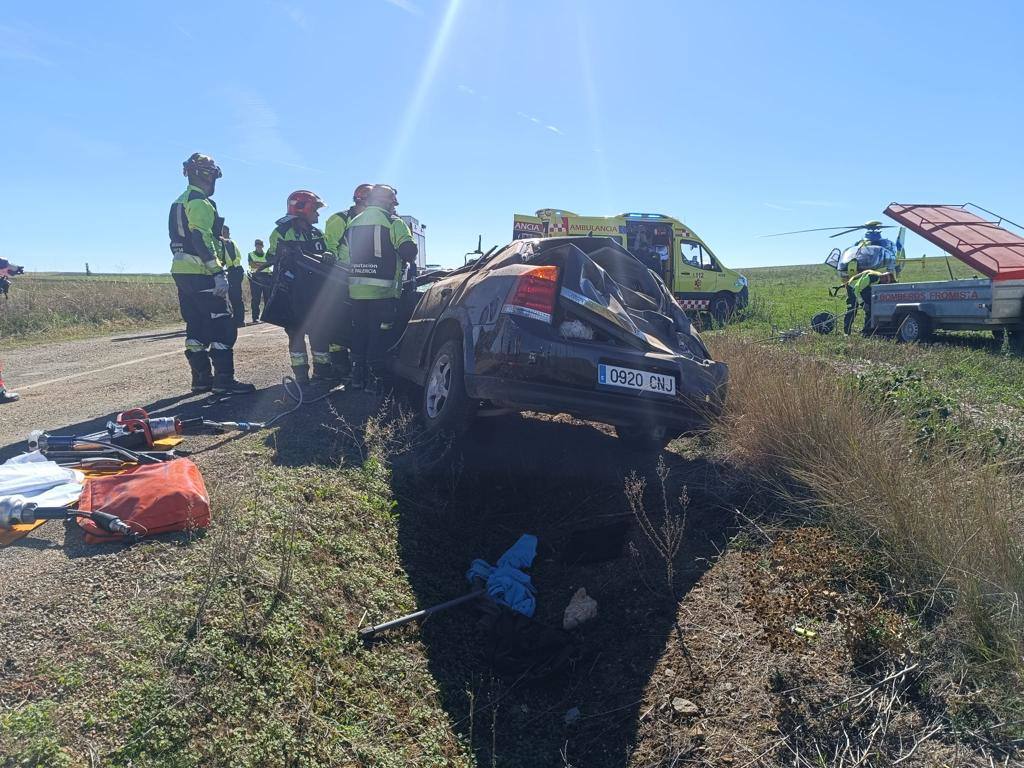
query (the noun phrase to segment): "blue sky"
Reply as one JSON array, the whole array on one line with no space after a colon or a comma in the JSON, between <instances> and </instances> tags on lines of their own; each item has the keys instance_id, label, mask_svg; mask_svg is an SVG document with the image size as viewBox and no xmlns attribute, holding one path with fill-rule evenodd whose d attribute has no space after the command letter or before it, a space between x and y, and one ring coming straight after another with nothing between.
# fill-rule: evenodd
<instances>
[{"instance_id":1,"label":"blue sky","mask_svg":"<svg viewBox=\"0 0 1024 768\"><path fill-rule=\"evenodd\" d=\"M892 202L976 202L1016 220L1023 220L1024 108L1024 4L1013 2L638 2L566 0L363 0L356 2L65 3L7 4L0 22L0 82L3 88L0 254L33 269L128 271L167 271L166 210L184 186L180 162L194 150L212 154L225 171L215 197L240 246L267 236L293 188L310 188L341 209L359 181L389 182L400 190L401 211L426 222L429 261L454 264L483 237L484 247L510 240L512 213L556 206L598 216L627 210L669 213L693 226L729 266L820 262L836 242L816 235L762 240L762 233L864 222ZM921 240L911 240L910 255L936 252Z\"/></svg>"}]
</instances>

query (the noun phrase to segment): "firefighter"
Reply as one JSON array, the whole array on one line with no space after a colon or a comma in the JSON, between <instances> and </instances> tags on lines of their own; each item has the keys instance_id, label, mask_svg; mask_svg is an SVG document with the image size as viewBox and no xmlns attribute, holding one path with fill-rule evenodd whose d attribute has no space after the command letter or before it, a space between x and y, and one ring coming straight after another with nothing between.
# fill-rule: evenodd
<instances>
[{"instance_id":1,"label":"firefighter","mask_svg":"<svg viewBox=\"0 0 1024 768\"><path fill-rule=\"evenodd\" d=\"M864 323L861 333L866 336L870 334L871 304L871 285L881 282L888 282L889 273L871 269L862 271L848 281L847 287L849 304L851 294L853 295L854 309L856 308L856 297L859 296L864 308ZM853 320L853 315L848 312L848 321L846 325L846 333L849 335Z\"/></svg>"},{"instance_id":2,"label":"firefighter","mask_svg":"<svg viewBox=\"0 0 1024 768\"><path fill-rule=\"evenodd\" d=\"M229 283L221 265L224 245L220 239L223 222L212 199L217 179L222 176L221 170L209 156L195 153L183 163L183 173L188 179L188 186L171 206L169 217L170 248L173 256L171 272L177 288L181 314L186 326L186 356L192 372L192 391L196 393L212 391L220 395L254 393L255 386L235 381L233 349L238 334L228 304Z\"/></svg>"},{"instance_id":3,"label":"firefighter","mask_svg":"<svg viewBox=\"0 0 1024 768\"><path fill-rule=\"evenodd\" d=\"M361 183L355 189L352 196L353 204L347 210L335 213L328 218L325 227L325 239L327 248L339 257L339 261L347 270L349 265L341 260L340 246L344 233L352 219L366 208L367 198L374 185L367 183ZM337 374L344 378L350 376L352 367L350 353L348 346L350 342L350 314L348 310L348 295L344 296L345 307L342 323L346 330L343 339L335 340L342 343L330 343L329 348L332 364Z\"/></svg>"},{"instance_id":4,"label":"firefighter","mask_svg":"<svg viewBox=\"0 0 1024 768\"><path fill-rule=\"evenodd\" d=\"M232 313L236 326L240 328L245 326L245 308L242 293L242 286L244 275L244 271L241 254L236 245L231 239L229 227L225 225L222 229L222 240L224 248L224 265L227 274L229 286L229 301L232 309Z\"/></svg>"},{"instance_id":5,"label":"firefighter","mask_svg":"<svg viewBox=\"0 0 1024 768\"><path fill-rule=\"evenodd\" d=\"M261 322L259 318L261 306L269 299L269 287L267 283L270 265L267 260L267 255L264 250L264 244L262 240L256 239L254 245L254 250L248 254L249 279L251 298L251 307L253 322L257 323Z\"/></svg>"},{"instance_id":6,"label":"firefighter","mask_svg":"<svg viewBox=\"0 0 1024 768\"><path fill-rule=\"evenodd\" d=\"M377 376L383 353L382 342L385 333L392 327L396 315L404 264L416 262L417 247L406 224L396 213L398 203L396 189L387 185L375 185L368 196L366 209L351 221L343 237L340 249L340 260L350 265L349 291L352 310L352 388L359 389L366 388L368 371Z\"/></svg>"},{"instance_id":7,"label":"firefighter","mask_svg":"<svg viewBox=\"0 0 1024 768\"><path fill-rule=\"evenodd\" d=\"M4 383L2 373L2 369L0 369L0 404L15 402L21 398L17 393L7 390Z\"/></svg>"},{"instance_id":8,"label":"firefighter","mask_svg":"<svg viewBox=\"0 0 1024 768\"><path fill-rule=\"evenodd\" d=\"M289 196L287 202L287 214L276 222L276 226L269 239L268 260L272 265L276 262L282 242L295 242L302 253L322 259L332 260L334 255L327 249L322 231L315 226L319 218L319 209L326 205L319 196L307 190L298 190ZM309 316L314 313L308 313L306 319L300 324L287 328L290 362L296 382L300 384L310 384L309 359L305 340L308 334L313 360L313 380L317 382L330 382L338 379L331 365L328 334Z\"/></svg>"}]
</instances>

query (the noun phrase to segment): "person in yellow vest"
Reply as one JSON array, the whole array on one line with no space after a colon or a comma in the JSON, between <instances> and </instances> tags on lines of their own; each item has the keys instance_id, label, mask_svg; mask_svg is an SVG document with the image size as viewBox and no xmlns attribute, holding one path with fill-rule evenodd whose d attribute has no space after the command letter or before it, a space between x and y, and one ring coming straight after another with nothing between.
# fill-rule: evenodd
<instances>
[{"instance_id":1,"label":"person in yellow vest","mask_svg":"<svg viewBox=\"0 0 1024 768\"><path fill-rule=\"evenodd\" d=\"M223 174L210 156L194 153L183 164L183 173L188 179L188 187L171 205L168 222L172 264L171 271L177 290L181 314L186 326L185 354L192 372L192 391L196 393L212 391L216 395L248 394L255 391L254 385L235 381L233 348L238 335L227 300L229 289L227 277L222 267L223 251L222 232L223 222L212 199L216 182Z\"/></svg>"},{"instance_id":2,"label":"person in yellow vest","mask_svg":"<svg viewBox=\"0 0 1024 768\"><path fill-rule=\"evenodd\" d=\"M352 196L353 204L347 210L338 212L330 216L325 225L325 242L328 250L337 255L339 263L348 271L350 265L343 260L340 247L343 236L353 218L366 209L368 197L373 188L373 184L361 183L355 189ZM344 301L342 324L345 329L343 337L328 344L332 364L337 374L346 379L350 376L352 367L349 347L351 332L351 315L347 289L343 297Z\"/></svg>"},{"instance_id":3,"label":"person in yellow vest","mask_svg":"<svg viewBox=\"0 0 1024 768\"><path fill-rule=\"evenodd\" d=\"M397 192L392 186L379 184L374 186L367 199L367 208L352 219L342 238L339 259L350 266L349 289L352 318L352 389L361 389L367 386L368 373L379 375L383 354L382 339L394 322L406 264L416 262L417 248L407 224L396 214Z\"/></svg>"},{"instance_id":4,"label":"person in yellow vest","mask_svg":"<svg viewBox=\"0 0 1024 768\"><path fill-rule=\"evenodd\" d=\"M236 244L231 240L229 227L225 224L222 229L222 240L224 247L224 266L227 274L229 288L228 297L236 327L245 327L245 308L242 293L242 285L244 277L244 269L242 265L242 256Z\"/></svg>"},{"instance_id":5,"label":"person in yellow vest","mask_svg":"<svg viewBox=\"0 0 1024 768\"><path fill-rule=\"evenodd\" d=\"M297 190L287 198L287 215L278 220L269 240L268 259L271 264L276 263L279 251L286 245L296 247L302 253L322 260L331 261L335 256L326 247L323 232L315 225L319 219L319 210L326 204L319 196L308 190ZM289 357L295 381L302 386L312 382L329 383L337 379L330 360L329 339L323 329L308 318L302 323L285 329L289 339ZM309 377L309 358L306 345L307 335L313 360L313 377Z\"/></svg>"},{"instance_id":6,"label":"person in yellow vest","mask_svg":"<svg viewBox=\"0 0 1024 768\"><path fill-rule=\"evenodd\" d=\"M871 285L882 282L888 282L889 273L871 269L861 271L848 280L847 286L848 296L848 305L852 294L855 308L858 296L863 306L864 316L864 322L861 335L869 335L871 331L870 323L871 319ZM848 312L849 321L845 326L846 334L850 333L853 320L852 314Z\"/></svg>"},{"instance_id":7,"label":"person in yellow vest","mask_svg":"<svg viewBox=\"0 0 1024 768\"><path fill-rule=\"evenodd\" d=\"M255 239L254 250L248 254L249 278L251 301L251 310L254 323L261 323L260 316L261 305L265 305L269 298L270 266L262 239Z\"/></svg>"}]
</instances>

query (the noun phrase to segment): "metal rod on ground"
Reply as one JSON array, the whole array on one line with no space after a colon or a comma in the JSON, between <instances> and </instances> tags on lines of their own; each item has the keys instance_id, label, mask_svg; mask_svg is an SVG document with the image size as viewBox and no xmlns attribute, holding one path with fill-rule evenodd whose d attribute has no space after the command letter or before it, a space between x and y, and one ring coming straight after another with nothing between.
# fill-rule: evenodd
<instances>
[{"instance_id":1,"label":"metal rod on ground","mask_svg":"<svg viewBox=\"0 0 1024 768\"><path fill-rule=\"evenodd\" d=\"M358 633L361 640L365 643L371 642L379 633L408 624L453 607L475 600L486 593L486 589L481 588L449 601L414 612L401 617L381 624L360 629Z\"/></svg>"}]
</instances>

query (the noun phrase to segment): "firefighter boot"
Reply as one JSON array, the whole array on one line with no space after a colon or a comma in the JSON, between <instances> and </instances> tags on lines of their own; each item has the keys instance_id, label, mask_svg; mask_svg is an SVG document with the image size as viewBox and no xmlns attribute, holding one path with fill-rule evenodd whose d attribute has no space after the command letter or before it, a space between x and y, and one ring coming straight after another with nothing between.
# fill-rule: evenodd
<instances>
[{"instance_id":1,"label":"firefighter boot","mask_svg":"<svg viewBox=\"0 0 1024 768\"><path fill-rule=\"evenodd\" d=\"M186 351L185 355L191 368L191 391L197 394L211 391L213 384L213 377L210 356L204 349L200 351Z\"/></svg>"},{"instance_id":2,"label":"firefighter boot","mask_svg":"<svg viewBox=\"0 0 1024 768\"><path fill-rule=\"evenodd\" d=\"M331 364L314 362L311 379L312 383L323 384L333 384L341 380Z\"/></svg>"},{"instance_id":3,"label":"firefighter boot","mask_svg":"<svg viewBox=\"0 0 1024 768\"><path fill-rule=\"evenodd\" d=\"M256 391L255 385L236 381L234 377L233 350L229 349L221 349L213 348L210 354L215 372L212 389L214 394L221 396L250 394Z\"/></svg>"},{"instance_id":4,"label":"firefighter boot","mask_svg":"<svg viewBox=\"0 0 1024 768\"><path fill-rule=\"evenodd\" d=\"M336 373L341 380L347 380L351 378L352 372L352 365L349 350L343 347L337 349L333 349L330 353L332 366L334 367Z\"/></svg>"},{"instance_id":5,"label":"firefighter boot","mask_svg":"<svg viewBox=\"0 0 1024 768\"><path fill-rule=\"evenodd\" d=\"M367 381L367 370L365 357L357 356L352 356L352 366L350 387L354 390L360 390L365 389Z\"/></svg>"},{"instance_id":6,"label":"firefighter boot","mask_svg":"<svg viewBox=\"0 0 1024 768\"><path fill-rule=\"evenodd\" d=\"M0 386L0 404L10 403L19 400L20 396L16 393L5 389L4 387Z\"/></svg>"}]
</instances>

